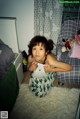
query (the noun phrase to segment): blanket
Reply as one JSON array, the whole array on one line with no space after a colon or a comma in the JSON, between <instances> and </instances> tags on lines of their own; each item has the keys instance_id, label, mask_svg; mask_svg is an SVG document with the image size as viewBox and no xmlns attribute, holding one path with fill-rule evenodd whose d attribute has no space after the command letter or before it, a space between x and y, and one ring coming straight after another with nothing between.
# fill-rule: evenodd
<instances>
[{"instance_id":1,"label":"blanket","mask_svg":"<svg viewBox=\"0 0 80 119\"><path fill-rule=\"evenodd\" d=\"M5 111L11 112L12 109L15 103L19 90L18 80L16 72L15 66L11 63L8 67L7 71L3 77L0 81L0 111L6 110Z\"/></svg>"},{"instance_id":2,"label":"blanket","mask_svg":"<svg viewBox=\"0 0 80 119\"><path fill-rule=\"evenodd\" d=\"M34 95L32 93L29 89L28 86L28 84L21 84L19 94L17 99L13 110L10 116L10 119L74 119L76 115L79 101L79 96L80 90L78 89L71 89L58 87L54 87L50 90L48 94L43 97L41 97L41 98Z\"/></svg>"}]
</instances>

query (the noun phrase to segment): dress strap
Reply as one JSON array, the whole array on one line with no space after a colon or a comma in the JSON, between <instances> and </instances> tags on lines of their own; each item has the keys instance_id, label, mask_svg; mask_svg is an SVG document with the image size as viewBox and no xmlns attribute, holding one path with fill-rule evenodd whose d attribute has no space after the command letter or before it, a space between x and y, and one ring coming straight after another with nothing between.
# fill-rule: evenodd
<instances>
[{"instance_id":1,"label":"dress strap","mask_svg":"<svg viewBox=\"0 0 80 119\"><path fill-rule=\"evenodd\" d=\"M47 56L46 54L43 64L45 64L45 63Z\"/></svg>"}]
</instances>

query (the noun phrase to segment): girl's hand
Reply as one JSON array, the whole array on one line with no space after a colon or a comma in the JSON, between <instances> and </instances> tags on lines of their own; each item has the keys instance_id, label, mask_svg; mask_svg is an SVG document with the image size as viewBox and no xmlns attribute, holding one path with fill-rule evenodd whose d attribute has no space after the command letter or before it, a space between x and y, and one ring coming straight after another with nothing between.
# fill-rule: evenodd
<instances>
[{"instance_id":1,"label":"girl's hand","mask_svg":"<svg viewBox=\"0 0 80 119\"><path fill-rule=\"evenodd\" d=\"M33 61L30 65L29 70L32 71L36 70L37 66L38 65L34 62Z\"/></svg>"},{"instance_id":2,"label":"girl's hand","mask_svg":"<svg viewBox=\"0 0 80 119\"><path fill-rule=\"evenodd\" d=\"M44 67L45 72L51 72L51 66L47 64L45 64Z\"/></svg>"}]
</instances>

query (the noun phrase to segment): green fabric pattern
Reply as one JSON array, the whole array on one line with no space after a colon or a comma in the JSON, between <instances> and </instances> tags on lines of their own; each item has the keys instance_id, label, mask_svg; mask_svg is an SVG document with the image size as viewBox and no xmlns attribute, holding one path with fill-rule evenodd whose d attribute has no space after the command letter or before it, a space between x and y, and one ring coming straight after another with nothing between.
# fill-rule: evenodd
<instances>
[{"instance_id":1,"label":"green fabric pattern","mask_svg":"<svg viewBox=\"0 0 80 119\"><path fill-rule=\"evenodd\" d=\"M47 93L51 88L52 86L53 88L53 82L55 79L56 73L54 72L50 72L46 73L45 77L40 78L36 78L34 77L30 78L29 87L32 92L37 96L41 97L46 95Z\"/></svg>"}]
</instances>

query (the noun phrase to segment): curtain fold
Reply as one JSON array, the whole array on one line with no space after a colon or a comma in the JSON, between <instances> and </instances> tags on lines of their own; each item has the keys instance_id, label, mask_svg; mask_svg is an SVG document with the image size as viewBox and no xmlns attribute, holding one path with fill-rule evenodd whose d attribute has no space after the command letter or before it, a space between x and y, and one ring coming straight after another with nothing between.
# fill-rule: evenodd
<instances>
[{"instance_id":1,"label":"curtain fold","mask_svg":"<svg viewBox=\"0 0 80 119\"><path fill-rule=\"evenodd\" d=\"M54 42L56 44L58 36L60 31L62 19L63 8L63 4L61 4L57 1L59 0L34 0L34 35L42 35L48 38L48 39L52 39Z\"/></svg>"}]
</instances>

